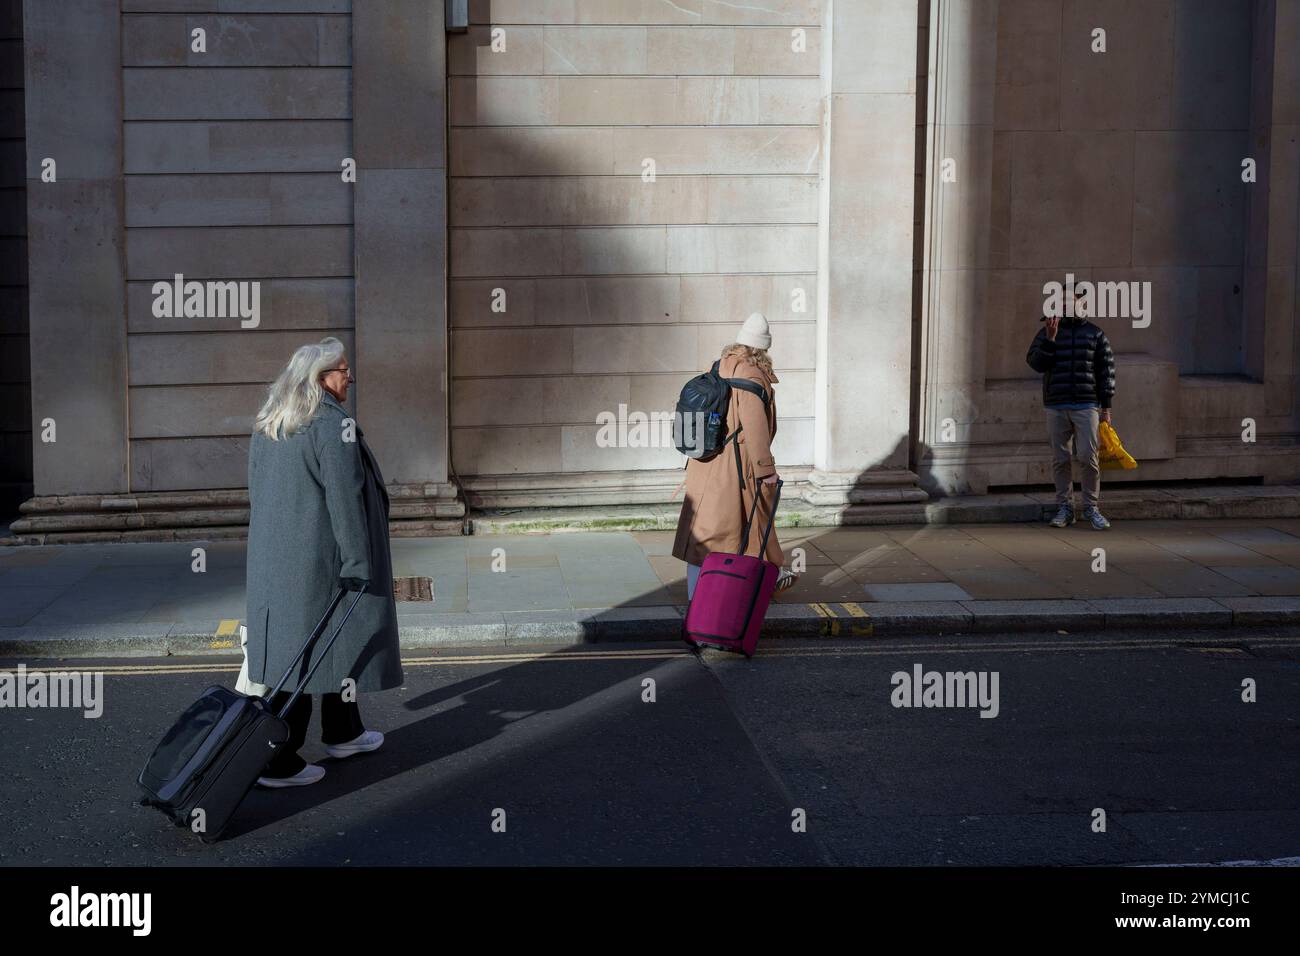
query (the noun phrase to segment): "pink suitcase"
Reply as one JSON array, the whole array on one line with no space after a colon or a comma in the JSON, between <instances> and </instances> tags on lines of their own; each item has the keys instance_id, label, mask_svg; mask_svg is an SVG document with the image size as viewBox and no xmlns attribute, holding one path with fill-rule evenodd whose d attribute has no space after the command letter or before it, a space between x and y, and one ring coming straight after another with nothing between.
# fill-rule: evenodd
<instances>
[{"instance_id":1,"label":"pink suitcase","mask_svg":"<svg viewBox=\"0 0 1300 956\"><path fill-rule=\"evenodd\" d=\"M760 557L712 552L705 559L683 625L683 639L693 647L705 645L745 654L752 658L780 568ZM760 554L764 554L774 520L782 482L778 481L770 520L764 532ZM743 552L757 507L756 497L742 540Z\"/></svg>"}]
</instances>

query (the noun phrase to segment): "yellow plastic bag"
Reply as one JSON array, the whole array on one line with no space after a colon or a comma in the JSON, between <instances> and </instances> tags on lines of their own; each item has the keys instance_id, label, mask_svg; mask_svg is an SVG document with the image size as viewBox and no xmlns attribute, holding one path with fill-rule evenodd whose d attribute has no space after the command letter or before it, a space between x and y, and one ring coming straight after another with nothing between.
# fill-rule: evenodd
<instances>
[{"instance_id":1,"label":"yellow plastic bag","mask_svg":"<svg viewBox=\"0 0 1300 956\"><path fill-rule=\"evenodd\" d=\"M1128 470L1138 468L1137 462L1123 447L1117 434L1110 423L1102 421L1099 425L1099 460L1101 469L1123 469Z\"/></svg>"}]
</instances>

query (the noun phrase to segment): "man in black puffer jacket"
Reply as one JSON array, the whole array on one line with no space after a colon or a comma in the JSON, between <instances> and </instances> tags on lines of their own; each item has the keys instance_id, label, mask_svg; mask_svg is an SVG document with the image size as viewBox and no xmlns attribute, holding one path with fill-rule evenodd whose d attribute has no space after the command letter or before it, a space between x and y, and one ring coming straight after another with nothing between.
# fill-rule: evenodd
<instances>
[{"instance_id":1,"label":"man in black puffer jacket","mask_svg":"<svg viewBox=\"0 0 1300 956\"><path fill-rule=\"evenodd\" d=\"M1112 348L1101 329L1085 319L1073 317L1046 317L1027 354L1028 365L1043 376L1043 396L1052 455L1058 509L1050 524L1061 529L1075 520L1072 485L1071 440L1082 470L1081 482L1084 506L1083 516L1095 530L1105 530L1111 526L1099 509L1100 480L1098 430L1100 421L1111 422L1111 403L1115 392L1115 363Z\"/></svg>"}]
</instances>

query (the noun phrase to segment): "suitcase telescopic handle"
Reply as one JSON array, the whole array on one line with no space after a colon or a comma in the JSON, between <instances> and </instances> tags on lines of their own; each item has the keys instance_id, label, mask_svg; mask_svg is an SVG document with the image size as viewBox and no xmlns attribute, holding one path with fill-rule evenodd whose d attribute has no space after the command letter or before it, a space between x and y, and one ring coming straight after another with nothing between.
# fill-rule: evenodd
<instances>
[{"instance_id":1,"label":"suitcase telescopic handle","mask_svg":"<svg viewBox=\"0 0 1300 956\"><path fill-rule=\"evenodd\" d=\"M754 497L750 512L743 531L740 550L741 554L747 553L749 537L762 493L762 480L756 477ZM774 524L776 512L780 497L783 480L777 479L771 513L763 534L759 556L766 555L766 545Z\"/></svg>"},{"instance_id":2,"label":"suitcase telescopic handle","mask_svg":"<svg viewBox=\"0 0 1300 956\"><path fill-rule=\"evenodd\" d=\"M766 555L766 546L774 525L776 513L778 507L783 484L783 480L777 479L770 517L764 532L759 553L762 556Z\"/></svg>"},{"instance_id":3,"label":"suitcase telescopic handle","mask_svg":"<svg viewBox=\"0 0 1300 956\"><path fill-rule=\"evenodd\" d=\"M279 681L267 696L268 699L281 691L301 659L308 649L323 631L329 619L334 613L342 599L344 591L341 587L334 595L324 614L312 631L303 645L288 666Z\"/></svg>"},{"instance_id":4,"label":"suitcase telescopic handle","mask_svg":"<svg viewBox=\"0 0 1300 956\"><path fill-rule=\"evenodd\" d=\"M280 719L284 719L301 694L341 633L349 617L366 591L360 590L345 612L337 627L308 672L297 684L293 693L279 713ZM294 669L323 632L329 619L341 603L345 590L341 587L334 595L326 612L275 687L266 698L272 698L283 689Z\"/></svg>"}]
</instances>

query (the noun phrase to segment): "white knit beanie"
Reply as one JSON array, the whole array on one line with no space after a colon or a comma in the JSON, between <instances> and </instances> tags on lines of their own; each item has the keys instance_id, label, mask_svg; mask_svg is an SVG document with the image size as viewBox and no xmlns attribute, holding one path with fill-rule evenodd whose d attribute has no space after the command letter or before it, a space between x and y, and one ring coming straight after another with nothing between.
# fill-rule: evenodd
<instances>
[{"instance_id":1,"label":"white knit beanie","mask_svg":"<svg viewBox=\"0 0 1300 956\"><path fill-rule=\"evenodd\" d=\"M753 312L745 321L740 332L736 337L736 343L756 348L766 350L771 347L772 340L767 319L762 313Z\"/></svg>"}]
</instances>

